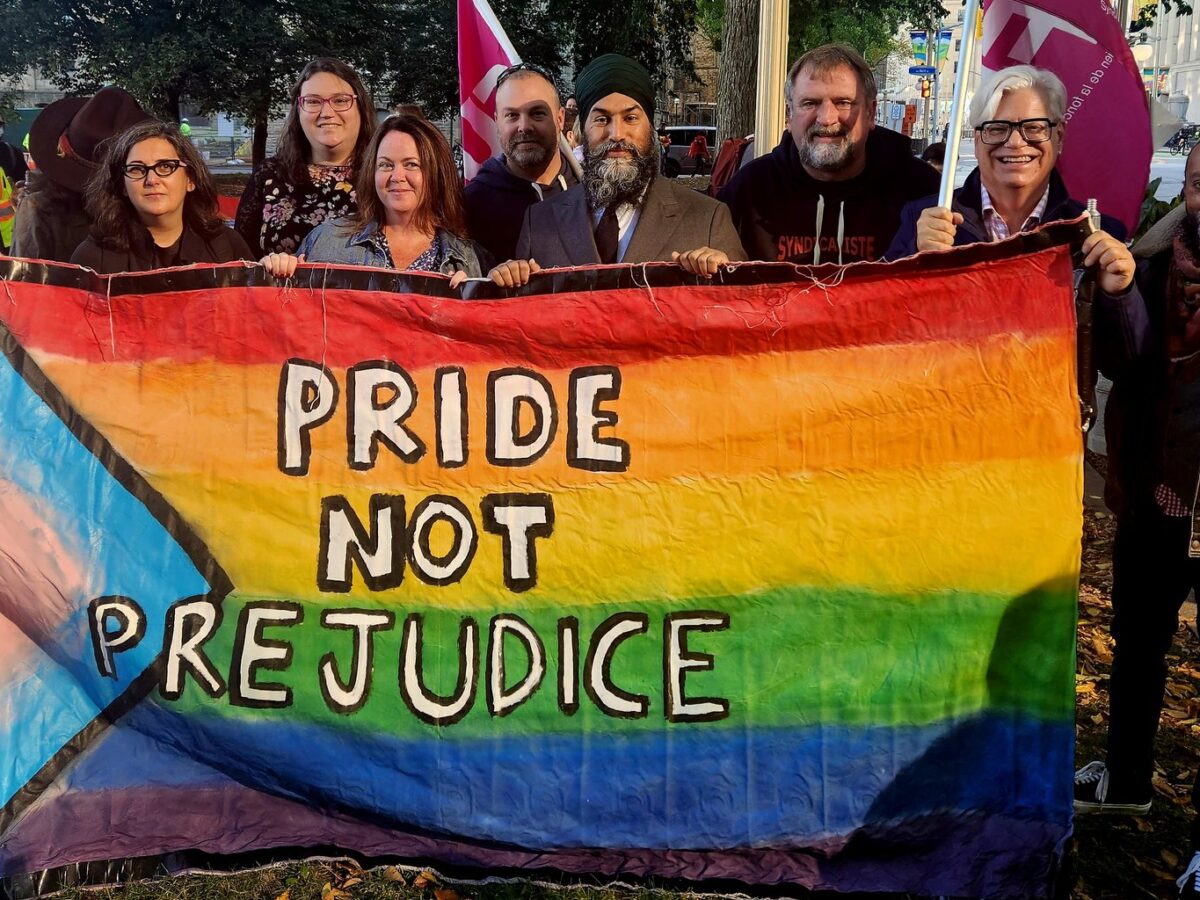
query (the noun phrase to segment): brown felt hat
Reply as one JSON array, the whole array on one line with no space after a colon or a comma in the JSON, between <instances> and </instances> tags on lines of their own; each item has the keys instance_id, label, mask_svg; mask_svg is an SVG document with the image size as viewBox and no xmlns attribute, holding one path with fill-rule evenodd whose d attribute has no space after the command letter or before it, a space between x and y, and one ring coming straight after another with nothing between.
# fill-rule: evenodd
<instances>
[{"instance_id":1,"label":"brown felt hat","mask_svg":"<svg viewBox=\"0 0 1200 900\"><path fill-rule=\"evenodd\" d=\"M152 119L129 93L118 87L105 87L91 97L67 97L45 107L31 125L29 149L38 169L53 181L78 193L83 193L88 180L98 167L107 140L141 122Z\"/></svg>"}]
</instances>

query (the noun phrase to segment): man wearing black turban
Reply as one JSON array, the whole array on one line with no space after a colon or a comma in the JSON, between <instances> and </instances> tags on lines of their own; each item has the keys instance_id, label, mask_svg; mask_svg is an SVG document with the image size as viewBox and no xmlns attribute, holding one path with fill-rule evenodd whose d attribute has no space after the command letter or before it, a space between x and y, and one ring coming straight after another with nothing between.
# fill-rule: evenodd
<instances>
[{"instance_id":1,"label":"man wearing black turban","mask_svg":"<svg viewBox=\"0 0 1200 900\"><path fill-rule=\"evenodd\" d=\"M581 113L584 155L582 184L527 209L515 259L496 267L490 275L497 284L513 287L526 283L530 274L544 266L554 267L675 260L687 271L710 278L720 266L746 257L725 205L659 176L659 149L653 126L654 90L649 73L638 62L617 54L607 54L591 62L578 76L575 91Z\"/></svg>"}]
</instances>

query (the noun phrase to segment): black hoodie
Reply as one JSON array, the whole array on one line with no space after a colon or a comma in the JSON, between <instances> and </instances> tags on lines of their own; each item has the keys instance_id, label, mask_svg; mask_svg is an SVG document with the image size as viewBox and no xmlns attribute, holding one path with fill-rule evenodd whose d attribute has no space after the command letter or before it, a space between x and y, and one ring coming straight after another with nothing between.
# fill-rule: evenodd
<instances>
[{"instance_id":1,"label":"black hoodie","mask_svg":"<svg viewBox=\"0 0 1200 900\"><path fill-rule=\"evenodd\" d=\"M780 144L768 155L746 165L717 196L728 205L749 259L805 263L845 263L882 258L899 226L901 209L908 202L938 191L940 177L935 169L912 155L910 138L877 126L870 131L866 143L866 168L856 177L842 181L818 181L805 172L790 132L786 132Z\"/></svg>"},{"instance_id":2,"label":"black hoodie","mask_svg":"<svg viewBox=\"0 0 1200 900\"><path fill-rule=\"evenodd\" d=\"M470 237L484 247L498 263L512 259L527 208L537 202L562 191L577 183L577 179L569 163L560 153L561 168L558 175L550 185L543 185L531 182L509 171L503 156L490 157L481 169L465 188L465 201L467 225Z\"/></svg>"}]
</instances>

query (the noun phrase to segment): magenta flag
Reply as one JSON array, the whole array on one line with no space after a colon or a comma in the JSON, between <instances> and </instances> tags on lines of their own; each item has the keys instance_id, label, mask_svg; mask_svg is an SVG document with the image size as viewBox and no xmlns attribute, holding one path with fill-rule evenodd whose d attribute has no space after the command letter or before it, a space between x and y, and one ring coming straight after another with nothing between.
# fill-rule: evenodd
<instances>
[{"instance_id":1,"label":"magenta flag","mask_svg":"<svg viewBox=\"0 0 1200 900\"><path fill-rule=\"evenodd\" d=\"M1096 198L1101 211L1120 219L1132 233L1138 220L1153 151L1147 99L1139 71L1112 6L1102 0L1035 0L1026 3L1013 0L984 0L982 64L985 76L1010 65L1029 64L1055 72L1067 88L1065 144L1058 166L1073 199Z\"/></svg>"},{"instance_id":2,"label":"magenta flag","mask_svg":"<svg viewBox=\"0 0 1200 900\"><path fill-rule=\"evenodd\" d=\"M521 60L486 0L458 0L457 10L460 107L461 114L464 175L469 181L489 157L501 151L494 119L496 80L505 68Z\"/></svg>"}]
</instances>

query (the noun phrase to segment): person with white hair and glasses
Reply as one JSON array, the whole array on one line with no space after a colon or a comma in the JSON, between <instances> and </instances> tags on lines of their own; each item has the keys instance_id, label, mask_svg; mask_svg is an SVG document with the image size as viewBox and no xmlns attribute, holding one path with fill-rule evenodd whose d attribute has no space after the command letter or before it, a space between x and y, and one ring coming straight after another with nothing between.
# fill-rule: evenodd
<instances>
[{"instance_id":1,"label":"person with white hair and glasses","mask_svg":"<svg viewBox=\"0 0 1200 900\"><path fill-rule=\"evenodd\" d=\"M1046 223L1076 218L1085 211L1085 204L1070 197L1055 167L1065 139L1065 87L1054 73L1030 66L1016 66L997 71L974 96L969 112L974 134L977 167L954 194L950 210L939 206L936 194L911 203L902 211L900 227L885 257L896 260L922 251L946 249L955 246L1000 240ZM1102 294L1112 297L1126 294L1132 282L1135 264L1124 243L1125 229L1119 221L1102 214L1102 229L1089 236L1083 245L1084 266L1098 266L1097 285Z\"/></svg>"}]
</instances>

